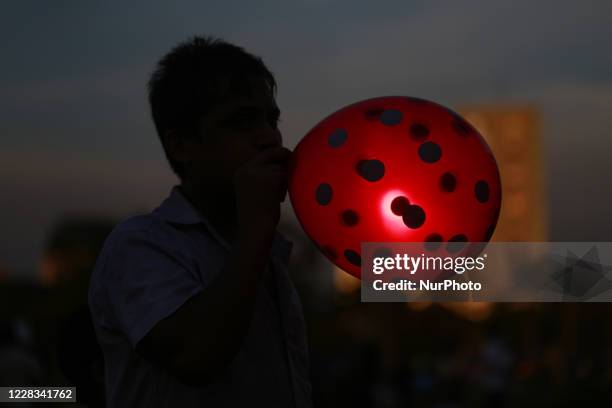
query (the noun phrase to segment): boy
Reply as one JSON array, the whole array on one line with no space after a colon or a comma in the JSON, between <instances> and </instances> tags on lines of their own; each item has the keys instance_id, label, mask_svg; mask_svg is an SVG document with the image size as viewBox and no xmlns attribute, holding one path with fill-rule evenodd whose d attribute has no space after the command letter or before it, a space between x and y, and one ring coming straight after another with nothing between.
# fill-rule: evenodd
<instances>
[{"instance_id":1,"label":"boy","mask_svg":"<svg viewBox=\"0 0 612 408\"><path fill-rule=\"evenodd\" d=\"M152 213L128 219L117 226L107 240L96 265L89 290L89 303L97 337L104 353L106 394L108 407L306 407L311 406L307 355L302 308L286 270L291 244L275 232L287 186L287 163L290 152L283 147L277 124L280 112L274 100L276 85L274 77L260 59L231 44L217 39L196 37L175 48L160 61L149 82L149 98L153 119L168 161L181 182L173 188L169 197Z\"/></svg>"}]
</instances>

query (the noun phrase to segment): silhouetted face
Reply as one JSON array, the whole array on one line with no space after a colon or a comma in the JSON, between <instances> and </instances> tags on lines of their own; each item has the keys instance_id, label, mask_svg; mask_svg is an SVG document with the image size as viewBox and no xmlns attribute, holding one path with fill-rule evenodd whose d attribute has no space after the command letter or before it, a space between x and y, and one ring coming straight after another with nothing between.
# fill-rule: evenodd
<instances>
[{"instance_id":1,"label":"silhouetted face","mask_svg":"<svg viewBox=\"0 0 612 408\"><path fill-rule=\"evenodd\" d=\"M237 169L263 149L282 146L282 137L277 125L280 113L273 96L268 90L263 80L258 78L249 78L247 87L239 92L231 92L202 117L198 129L199 142L192 144L191 161L187 177L197 187L218 195L217 199L225 199L233 197L233 175Z\"/></svg>"}]
</instances>

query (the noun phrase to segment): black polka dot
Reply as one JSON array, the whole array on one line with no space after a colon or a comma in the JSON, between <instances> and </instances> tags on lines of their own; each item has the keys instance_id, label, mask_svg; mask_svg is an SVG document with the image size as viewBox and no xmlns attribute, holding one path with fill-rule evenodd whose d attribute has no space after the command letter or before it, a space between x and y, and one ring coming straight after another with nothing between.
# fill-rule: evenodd
<instances>
[{"instance_id":1,"label":"black polka dot","mask_svg":"<svg viewBox=\"0 0 612 408\"><path fill-rule=\"evenodd\" d=\"M401 276L398 276L391 278L390 282L396 284L400 283L404 280L403 279Z\"/></svg>"},{"instance_id":2,"label":"black polka dot","mask_svg":"<svg viewBox=\"0 0 612 408\"><path fill-rule=\"evenodd\" d=\"M344 255L347 261L352 264L356 266L361 266L361 256L356 252L350 249L348 249L344 251Z\"/></svg>"},{"instance_id":3,"label":"black polka dot","mask_svg":"<svg viewBox=\"0 0 612 408\"><path fill-rule=\"evenodd\" d=\"M457 134L464 137L469 135L471 130L469 125L461 118L457 116L454 120L452 125Z\"/></svg>"},{"instance_id":4,"label":"black polka dot","mask_svg":"<svg viewBox=\"0 0 612 408\"><path fill-rule=\"evenodd\" d=\"M327 183L322 183L317 187L315 197L316 195L316 201L321 205L327 205L332 199L333 194L332 189L332 187Z\"/></svg>"},{"instance_id":5,"label":"black polka dot","mask_svg":"<svg viewBox=\"0 0 612 408\"><path fill-rule=\"evenodd\" d=\"M347 226L351 227L359 223L359 215L353 210L349 210L342 211L342 223Z\"/></svg>"},{"instance_id":6,"label":"black polka dot","mask_svg":"<svg viewBox=\"0 0 612 408\"><path fill-rule=\"evenodd\" d=\"M371 108L367 110L366 110L364 114L365 118L370 121L377 120L379 119L380 115L384 112L384 108Z\"/></svg>"},{"instance_id":7,"label":"black polka dot","mask_svg":"<svg viewBox=\"0 0 612 408\"><path fill-rule=\"evenodd\" d=\"M385 110L380 116L380 121L384 124L390 126L396 125L400 123L403 117L402 111L389 109L390 110Z\"/></svg>"},{"instance_id":8,"label":"black polka dot","mask_svg":"<svg viewBox=\"0 0 612 408\"><path fill-rule=\"evenodd\" d=\"M440 178L440 187L443 191L447 192L451 192L455 191L456 187L456 180L455 176L451 173L449 172L445 172Z\"/></svg>"},{"instance_id":9,"label":"black polka dot","mask_svg":"<svg viewBox=\"0 0 612 408\"><path fill-rule=\"evenodd\" d=\"M469 243L464 255L467 256L473 257L477 257L483 252L487 245L487 243L485 242L478 242L474 243Z\"/></svg>"},{"instance_id":10,"label":"black polka dot","mask_svg":"<svg viewBox=\"0 0 612 408\"><path fill-rule=\"evenodd\" d=\"M378 160L360 160L357 165L357 171L359 175L368 181L374 182L380 180L384 176L385 170L384 164Z\"/></svg>"},{"instance_id":11,"label":"black polka dot","mask_svg":"<svg viewBox=\"0 0 612 408\"><path fill-rule=\"evenodd\" d=\"M461 117L458 113L451 109L450 108L444 107L445 110L451 115L453 119L457 118L461 118Z\"/></svg>"},{"instance_id":12,"label":"black polka dot","mask_svg":"<svg viewBox=\"0 0 612 408\"><path fill-rule=\"evenodd\" d=\"M484 239L485 242L489 242L492 237L495 230L495 224L490 224L488 228L487 229Z\"/></svg>"},{"instance_id":13,"label":"black polka dot","mask_svg":"<svg viewBox=\"0 0 612 408\"><path fill-rule=\"evenodd\" d=\"M467 241L467 239L466 235L462 234L457 234L450 238L447 244L446 248L448 252L453 253L459 252L460 250L464 248Z\"/></svg>"},{"instance_id":14,"label":"black polka dot","mask_svg":"<svg viewBox=\"0 0 612 408\"><path fill-rule=\"evenodd\" d=\"M489 186L487 182L483 180L479 180L475 185L474 192L477 200L481 203L485 203L488 201L489 197Z\"/></svg>"},{"instance_id":15,"label":"black polka dot","mask_svg":"<svg viewBox=\"0 0 612 408\"><path fill-rule=\"evenodd\" d=\"M372 254L372 257L375 258L379 257L386 258L393 257L393 253L390 248L386 247L377 247Z\"/></svg>"},{"instance_id":16,"label":"black polka dot","mask_svg":"<svg viewBox=\"0 0 612 408\"><path fill-rule=\"evenodd\" d=\"M443 242L443 238L440 234L434 233L429 235L425 238L425 248L428 250L432 251L437 250L441 245L442 240Z\"/></svg>"},{"instance_id":17,"label":"black polka dot","mask_svg":"<svg viewBox=\"0 0 612 408\"><path fill-rule=\"evenodd\" d=\"M426 100L421 98L413 97L406 97L409 101L418 104L427 104L430 102Z\"/></svg>"},{"instance_id":18,"label":"black polka dot","mask_svg":"<svg viewBox=\"0 0 612 408\"><path fill-rule=\"evenodd\" d=\"M405 225L412 229L415 229L421 227L425 221L426 216L424 210L420 206L416 205L409 205L406 209L403 215L403 221Z\"/></svg>"},{"instance_id":19,"label":"black polka dot","mask_svg":"<svg viewBox=\"0 0 612 408\"><path fill-rule=\"evenodd\" d=\"M418 141L422 141L428 137L429 135L429 129L424 125L419 123L415 123L411 125L410 130L410 134L411 138Z\"/></svg>"},{"instance_id":20,"label":"black polka dot","mask_svg":"<svg viewBox=\"0 0 612 408\"><path fill-rule=\"evenodd\" d=\"M328 257L335 260L336 258L337 260L337 253L332 247L328 245L324 245L321 249Z\"/></svg>"},{"instance_id":21,"label":"black polka dot","mask_svg":"<svg viewBox=\"0 0 612 408\"><path fill-rule=\"evenodd\" d=\"M435 143L430 141L431 142L426 142L422 144L419 148L418 153L421 160L427 163L434 163L438 161L441 157L442 153L441 149L439 145Z\"/></svg>"},{"instance_id":22,"label":"black polka dot","mask_svg":"<svg viewBox=\"0 0 612 408\"><path fill-rule=\"evenodd\" d=\"M394 198L392 202L391 203L391 210L394 214L399 216L403 215L409 205L410 205L409 201L406 197L402 196L397 196L399 197Z\"/></svg>"},{"instance_id":23,"label":"black polka dot","mask_svg":"<svg viewBox=\"0 0 612 408\"><path fill-rule=\"evenodd\" d=\"M341 128L338 128L329 135L328 140L328 144L333 148L337 148L341 146L346 142L348 135L346 130Z\"/></svg>"}]
</instances>

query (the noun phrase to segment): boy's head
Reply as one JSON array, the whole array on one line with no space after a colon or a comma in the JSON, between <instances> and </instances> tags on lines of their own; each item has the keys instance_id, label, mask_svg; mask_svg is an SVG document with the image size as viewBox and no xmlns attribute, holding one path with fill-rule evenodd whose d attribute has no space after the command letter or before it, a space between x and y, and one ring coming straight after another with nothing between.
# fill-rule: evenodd
<instances>
[{"instance_id":1,"label":"boy's head","mask_svg":"<svg viewBox=\"0 0 612 408\"><path fill-rule=\"evenodd\" d=\"M174 48L160 60L148 83L149 100L156 129L171 167L183 182L220 193L231 193L233 172L259 151L272 146L282 146L282 139L277 127L280 112L275 102L276 83L273 75L259 58L232 44L208 37L195 37Z\"/></svg>"}]
</instances>

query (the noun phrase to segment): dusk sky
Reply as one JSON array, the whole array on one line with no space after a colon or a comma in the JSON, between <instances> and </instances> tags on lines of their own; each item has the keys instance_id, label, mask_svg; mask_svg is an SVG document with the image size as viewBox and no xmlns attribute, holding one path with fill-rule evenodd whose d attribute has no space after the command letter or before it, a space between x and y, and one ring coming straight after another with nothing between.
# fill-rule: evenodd
<instances>
[{"instance_id":1,"label":"dusk sky","mask_svg":"<svg viewBox=\"0 0 612 408\"><path fill-rule=\"evenodd\" d=\"M430 99L453 108L472 103L531 103L542 112L552 241L612 241L612 161L609 157L612 147L612 1L396 1L390 2L313 0L300 2L128 2L22 1L4 5L0 18L1 73L0 128L0 267L14 274L32 274L36 270L44 240L53 224L66 214L120 217L149 211L160 203L176 180L167 166L149 114L144 85L157 60L174 45L194 34L214 35L235 43L262 57L278 78L278 103L282 111L281 127L287 147L293 148L304 134L323 117L345 105L366 98L387 95L409 95Z\"/></svg>"}]
</instances>

